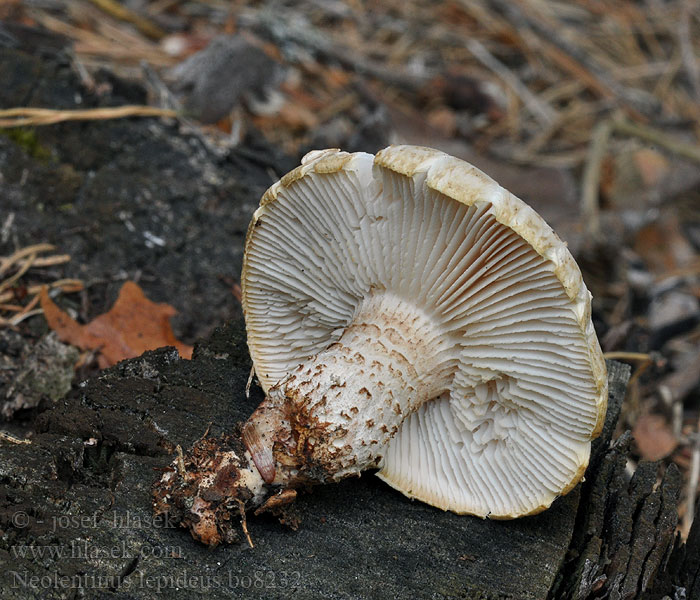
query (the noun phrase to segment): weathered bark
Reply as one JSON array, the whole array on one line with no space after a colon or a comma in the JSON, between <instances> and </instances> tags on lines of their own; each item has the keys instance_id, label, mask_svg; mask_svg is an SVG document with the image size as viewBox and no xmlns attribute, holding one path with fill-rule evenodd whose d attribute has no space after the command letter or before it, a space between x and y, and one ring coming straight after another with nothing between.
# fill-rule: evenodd
<instances>
[{"instance_id":1,"label":"weathered bark","mask_svg":"<svg viewBox=\"0 0 700 600\"><path fill-rule=\"evenodd\" d=\"M665 471L657 487L660 467L657 463L644 462L639 464L631 481L625 471L631 437L627 431L606 452L599 452L590 465L582 491L582 498L574 534L566 561L550 594L551 598L611 598L630 599L639 598L651 586L658 571L663 569L673 544L677 519L677 509L680 486L680 474L674 465ZM612 364L611 375L614 377L620 366Z\"/></svg>"},{"instance_id":2,"label":"weathered bark","mask_svg":"<svg viewBox=\"0 0 700 600\"><path fill-rule=\"evenodd\" d=\"M544 598L570 544L578 502L578 489L539 516L509 522L487 521L447 513L407 499L370 475L302 493L293 507L301 526L294 534L270 516L248 517L248 527L255 549L242 542L210 551L164 520L152 525L150 486L172 459L175 444L188 447L208 431L212 437L231 430L249 415L263 396L257 389L247 401L244 392L249 366L242 327L234 325L219 330L211 340L197 347L193 361L178 360L175 351L164 349L123 363L105 372L37 418L37 434L30 445L0 444L0 521L3 534L1 584L8 598L72 598L71 584L83 586L90 598L112 589L123 597L156 598L158 584L175 598L186 598L208 586L212 598L243 597L376 597ZM621 392L620 380L612 380L611 390ZM38 576L36 589L28 584L30 576ZM79 578L81 573L103 579ZM196 579L183 583L186 574Z\"/></svg>"}]
</instances>

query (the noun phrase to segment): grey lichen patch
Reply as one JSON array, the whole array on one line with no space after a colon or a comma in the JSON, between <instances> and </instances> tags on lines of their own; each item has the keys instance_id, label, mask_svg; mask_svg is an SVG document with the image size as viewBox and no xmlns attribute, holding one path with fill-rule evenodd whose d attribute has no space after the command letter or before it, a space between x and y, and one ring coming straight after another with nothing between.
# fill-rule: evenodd
<instances>
[{"instance_id":1,"label":"grey lichen patch","mask_svg":"<svg viewBox=\"0 0 700 600\"><path fill-rule=\"evenodd\" d=\"M3 367L0 371L0 413L8 420L19 410L37 407L43 400L56 401L63 397L70 389L74 373L73 367L78 359L78 350L59 341L53 332L41 338L35 345L23 345L16 355L0 353L0 361ZM0 334L0 341L7 344L12 332L3 331Z\"/></svg>"}]
</instances>

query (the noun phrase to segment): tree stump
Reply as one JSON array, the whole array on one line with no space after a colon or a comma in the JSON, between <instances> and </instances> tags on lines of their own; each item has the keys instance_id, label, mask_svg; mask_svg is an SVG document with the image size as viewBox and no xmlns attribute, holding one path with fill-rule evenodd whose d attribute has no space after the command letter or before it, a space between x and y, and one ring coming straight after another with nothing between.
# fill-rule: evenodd
<instances>
[{"instance_id":1,"label":"tree stump","mask_svg":"<svg viewBox=\"0 0 700 600\"><path fill-rule=\"evenodd\" d=\"M191 361L181 360L173 349L161 349L121 363L78 385L66 396L14 414L13 432L34 429L28 444L0 438L0 583L3 599L134 598L245 598L604 598L672 597L698 590L700 527L692 530L688 546L673 545L680 480L677 470L669 468L657 486L657 464L641 464L630 482L624 474L629 435L610 444L630 369L610 362L610 399L605 431L595 443L585 482L542 514L513 521L490 521L450 514L406 498L371 475L302 493L287 520L301 523L295 532L270 515L247 518L253 549L245 542L209 550L164 519L153 519L151 488L180 445L184 449L203 436L231 432L263 399L259 387L244 395L250 365L239 311L226 279L238 277L246 225L261 193L271 182L270 167L284 173L292 164L261 142L221 155L173 123L133 119L116 122L67 124L0 134L0 226L14 213L11 238L20 244L51 241L75 257L65 274L92 281L87 300L116 296L115 270L140 274L149 297L174 304L180 311L179 334L202 338ZM141 89L104 74L112 92L102 98L83 88L59 50L48 60L25 50L0 48L0 106L81 107L144 101ZM206 324L226 321L231 322L212 332Z\"/></svg>"}]
</instances>

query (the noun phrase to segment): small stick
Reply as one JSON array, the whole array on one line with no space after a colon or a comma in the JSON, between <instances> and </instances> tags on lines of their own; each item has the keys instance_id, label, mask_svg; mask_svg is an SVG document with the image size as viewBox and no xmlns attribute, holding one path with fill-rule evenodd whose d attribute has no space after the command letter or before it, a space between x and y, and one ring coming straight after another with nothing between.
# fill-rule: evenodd
<instances>
[{"instance_id":1,"label":"small stick","mask_svg":"<svg viewBox=\"0 0 700 600\"><path fill-rule=\"evenodd\" d=\"M19 318L23 321L24 316L32 310L39 303L40 297L37 293L32 299L26 306L20 307L19 314L12 318L11 321L14 321Z\"/></svg>"},{"instance_id":2,"label":"small stick","mask_svg":"<svg viewBox=\"0 0 700 600\"><path fill-rule=\"evenodd\" d=\"M2 224L0 228L0 243L6 243L9 238L15 218L15 212L10 212L5 219Z\"/></svg>"},{"instance_id":3,"label":"small stick","mask_svg":"<svg viewBox=\"0 0 700 600\"><path fill-rule=\"evenodd\" d=\"M56 255L44 257L38 257L33 261L32 266L36 268L41 267L53 266L66 263L71 260L71 256L67 254L61 255ZM27 259L24 259L18 263L21 267Z\"/></svg>"},{"instance_id":4,"label":"small stick","mask_svg":"<svg viewBox=\"0 0 700 600\"><path fill-rule=\"evenodd\" d=\"M615 131L640 138L662 147L670 152L700 163L700 146L686 143L676 140L658 130L651 127L632 122L625 119L619 119L614 121L614 127Z\"/></svg>"},{"instance_id":5,"label":"small stick","mask_svg":"<svg viewBox=\"0 0 700 600\"><path fill-rule=\"evenodd\" d=\"M90 92L95 92L96 88L96 82L83 63L78 57L72 47L66 52L70 58L71 64L79 76L81 84Z\"/></svg>"},{"instance_id":6,"label":"small stick","mask_svg":"<svg viewBox=\"0 0 700 600\"><path fill-rule=\"evenodd\" d=\"M18 445L22 445L31 444L32 442L31 440L18 438L6 432L0 431L0 440L4 440Z\"/></svg>"},{"instance_id":7,"label":"small stick","mask_svg":"<svg viewBox=\"0 0 700 600\"><path fill-rule=\"evenodd\" d=\"M64 293L68 293L80 291L85 287L81 280L73 279L63 279L61 280L57 280L48 284L40 284L28 286L27 293L31 295L40 293L41 289L44 285L47 285L49 290L60 288ZM0 302L9 302L14 298L14 294L11 292L0 293Z\"/></svg>"},{"instance_id":8,"label":"small stick","mask_svg":"<svg viewBox=\"0 0 700 600\"><path fill-rule=\"evenodd\" d=\"M213 423L213 421L210 421L208 424L206 429L203 435L199 438L198 442L199 442L205 439L208 435L211 427Z\"/></svg>"},{"instance_id":9,"label":"small stick","mask_svg":"<svg viewBox=\"0 0 700 600\"><path fill-rule=\"evenodd\" d=\"M16 326L12 325L10 321L2 317L0 317L0 328L3 327L8 327L11 329L16 330Z\"/></svg>"},{"instance_id":10,"label":"small stick","mask_svg":"<svg viewBox=\"0 0 700 600\"><path fill-rule=\"evenodd\" d=\"M247 382L245 390L245 394L247 399L251 398L250 397L250 390L255 372L255 370L254 366L251 366L251 368Z\"/></svg>"},{"instance_id":11,"label":"small stick","mask_svg":"<svg viewBox=\"0 0 700 600\"><path fill-rule=\"evenodd\" d=\"M183 451L180 445L177 445L176 448L177 457L176 462L178 471L181 477L185 478L187 473L185 468Z\"/></svg>"},{"instance_id":12,"label":"small stick","mask_svg":"<svg viewBox=\"0 0 700 600\"><path fill-rule=\"evenodd\" d=\"M0 303L0 311L20 312L24 310L25 307L21 305L9 304Z\"/></svg>"},{"instance_id":13,"label":"small stick","mask_svg":"<svg viewBox=\"0 0 700 600\"><path fill-rule=\"evenodd\" d=\"M11 127L47 125L68 121L106 120L133 117L168 117L172 118L178 115L177 111L170 109L139 105L125 105L125 106L105 108L69 110L41 109L22 107L0 110L0 127Z\"/></svg>"},{"instance_id":14,"label":"small stick","mask_svg":"<svg viewBox=\"0 0 700 600\"><path fill-rule=\"evenodd\" d=\"M239 498L235 498L238 504L241 517L241 523L243 531L249 544L250 548L254 548L254 545L250 536L247 526L247 521L245 509L245 505Z\"/></svg>"},{"instance_id":15,"label":"small stick","mask_svg":"<svg viewBox=\"0 0 700 600\"><path fill-rule=\"evenodd\" d=\"M10 287L28 271L36 258L36 253L32 253L29 257L22 265L16 273L3 281L0 282L0 292Z\"/></svg>"},{"instance_id":16,"label":"small stick","mask_svg":"<svg viewBox=\"0 0 700 600\"><path fill-rule=\"evenodd\" d=\"M153 92L153 96L157 97L157 104L162 108L168 108L183 113L182 105L151 65L146 61L141 61L141 70L146 84Z\"/></svg>"},{"instance_id":17,"label":"small stick","mask_svg":"<svg viewBox=\"0 0 700 600\"><path fill-rule=\"evenodd\" d=\"M525 86L510 69L489 52L483 44L473 38L466 41L466 47L474 56L478 60L502 79L521 99L533 115L541 122L545 124L549 124L554 120L556 113L552 107L544 103Z\"/></svg>"},{"instance_id":18,"label":"small stick","mask_svg":"<svg viewBox=\"0 0 700 600\"><path fill-rule=\"evenodd\" d=\"M17 325L23 321L31 317L36 315L43 314L43 309L37 308L38 309L23 312L11 318L8 322L11 327L13 327Z\"/></svg>"},{"instance_id":19,"label":"small stick","mask_svg":"<svg viewBox=\"0 0 700 600\"><path fill-rule=\"evenodd\" d=\"M11 255L5 258L0 258L0 275L4 274L13 264L26 256L33 254L38 254L42 252L53 250L56 248L53 245L45 243L41 243L25 247L17 251Z\"/></svg>"},{"instance_id":20,"label":"small stick","mask_svg":"<svg viewBox=\"0 0 700 600\"><path fill-rule=\"evenodd\" d=\"M582 212L589 234L595 238L600 235L599 190L602 164L612 131L612 123L608 120L599 123L594 128L588 150L582 182Z\"/></svg>"},{"instance_id":21,"label":"small stick","mask_svg":"<svg viewBox=\"0 0 700 600\"><path fill-rule=\"evenodd\" d=\"M647 353L629 352L621 351L605 352L604 355L605 359L616 360L645 361L651 360L651 355Z\"/></svg>"}]
</instances>

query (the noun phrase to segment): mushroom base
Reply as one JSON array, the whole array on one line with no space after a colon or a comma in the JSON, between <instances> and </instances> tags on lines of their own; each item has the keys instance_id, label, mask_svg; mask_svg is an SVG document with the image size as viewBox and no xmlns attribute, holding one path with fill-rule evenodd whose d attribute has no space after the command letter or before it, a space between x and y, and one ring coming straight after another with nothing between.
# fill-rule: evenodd
<instances>
[{"instance_id":1,"label":"mushroom base","mask_svg":"<svg viewBox=\"0 0 700 600\"><path fill-rule=\"evenodd\" d=\"M400 298L385 292L376 293L363 303L336 343L302 365L268 392L267 396L238 434L200 440L186 455L175 460L154 488L154 507L157 514L168 513L170 519L189 529L195 539L209 545L240 540L241 524L245 527L245 512L254 508L277 511L279 506L294 499L294 489L305 485L337 481L381 465L386 447L407 416L448 389L453 368L449 338L431 318Z\"/></svg>"},{"instance_id":2,"label":"mushroom base","mask_svg":"<svg viewBox=\"0 0 700 600\"><path fill-rule=\"evenodd\" d=\"M265 482L287 487L301 480L314 483L336 481L372 468L381 467L385 448L408 415L449 388L454 370L454 347L449 336L433 318L415 307L412 303L386 291L376 291L358 307L353 319L336 342L303 364L278 384L269 389L267 397L244 426L242 438Z\"/></svg>"},{"instance_id":3,"label":"mushroom base","mask_svg":"<svg viewBox=\"0 0 700 600\"><path fill-rule=\"evenodd\" d=\"M241 529L240 524L245 522L245 511L261 504L270 492L254 466L238 435L225 435L219 438L202 438L184 456L180 455L166 471L153 488L154 511L156 515L167 514L170 521L189 529L195 539L210 546L215 546L223 542L229 543L240 540Z\"/></svg>"}]
</instances>

